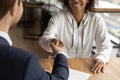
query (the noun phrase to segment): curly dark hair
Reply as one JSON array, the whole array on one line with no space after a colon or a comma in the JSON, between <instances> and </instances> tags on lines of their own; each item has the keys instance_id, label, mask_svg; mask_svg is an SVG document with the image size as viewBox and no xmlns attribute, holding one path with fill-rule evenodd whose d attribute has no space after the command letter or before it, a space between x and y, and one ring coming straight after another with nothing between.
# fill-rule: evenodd
<instances>
[{"instance_id":1,"label":"curly dark hair","mask_svg":"<svg viewBox=\"0 0 120 80\"><path fill-rule=\"evenodd\" d=\"M95 0L89 0L89 4L88 2L85 8L85 12L89 12L87 11L92 12L94 12ZM69 1L68 3L69 0L64 0L64 3L65 7L70 9L69 5Z\"/></svg>"}]
</instances>

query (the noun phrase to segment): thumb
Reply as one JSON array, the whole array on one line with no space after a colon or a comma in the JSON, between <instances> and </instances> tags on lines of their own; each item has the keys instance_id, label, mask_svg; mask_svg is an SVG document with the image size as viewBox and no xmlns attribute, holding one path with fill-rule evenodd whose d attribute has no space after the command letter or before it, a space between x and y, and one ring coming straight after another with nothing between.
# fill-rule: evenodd
<instances>
[{"instance_id":1,"label":"thumb","mask_svg":"<svg viewBox=\"0 0 120 80\"><path fill-rule=\"evenodd\" d=\"M57 49L56 45L52 42L51 44L52 50L54 54L57 53Z\"/></svg>"},{"instance_id":2,"label":"thumb","mask_svg":"<svg viewBox=\"0 0 120 80\"><path fill-rule=\"evenodd\" d=\"M54 45L59 46L59 40L56 40L56 44Z\"/></svg>"},{"instance_id":3,"label":"thumb","mask_svg":"<svg viewBox=\"0 0 120 80\"><path fill-rule=\"evenodd\" d=\"M59 41L59 45L60 47L64 47L64 45L62 41Z\"/></svg>"},{"instance_id":4,"label":"thumb","mask_svg":"<svg viewBox=\"0 0 120 80\"><path fill-rule=\"evenodd\" d=\"M52 49L56 49L56 47L54 43L52 41L51 44Z\"/></svg>"}]
</instances>

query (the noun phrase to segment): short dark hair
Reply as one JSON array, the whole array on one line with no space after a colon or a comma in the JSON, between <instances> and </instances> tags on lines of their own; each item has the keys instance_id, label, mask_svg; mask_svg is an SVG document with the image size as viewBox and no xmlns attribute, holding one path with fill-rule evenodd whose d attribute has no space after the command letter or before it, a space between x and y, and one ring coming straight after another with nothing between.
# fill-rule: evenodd
<instances>
[{"instance_id":1,"label":"short dark hair","mask_svg":"<svg viewBox=\"0 0 120 80\"><path fill-rule=\"evenodd\" d=\"M16 1L17 0L0 0L0 20L5 16L7 12L11 9ZM22 0L18 0L18 4L20 4L20 1Z\"/></svg>"},{"instance_id":2,"label":"short dark hair","mask_svg":"<svg viewBox=\"0 0 120 80\"><path fill-rule=\"evenodd\" d=\"M89 4L88 2L85 9L85 13L86 12L90 11L88 12L94 12L95 0L89 0ZM71 8L69 6L69 2L68 1L70 0L64 0L64 4L66 8Z\"/></svg>"}]
</instances>

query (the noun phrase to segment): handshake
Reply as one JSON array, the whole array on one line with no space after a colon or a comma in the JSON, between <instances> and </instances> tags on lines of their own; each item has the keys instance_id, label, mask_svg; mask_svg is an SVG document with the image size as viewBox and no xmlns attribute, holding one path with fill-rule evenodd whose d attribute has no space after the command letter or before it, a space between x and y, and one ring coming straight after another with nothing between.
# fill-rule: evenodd
<instances>
[{"instance_id":1,"label":"handshake","mask_svg":"<svg viewBox=\"0 0 120 80\"><path fill-rule=\"evenodd\" d=\"M54 58L56 54L60 52L64 52L63 48L64 46L63 42L55 38L51 40L51 45L50 46L52 49L53 53L51 53L49 57L50 57Z\"/></svg>"}]
</instances>

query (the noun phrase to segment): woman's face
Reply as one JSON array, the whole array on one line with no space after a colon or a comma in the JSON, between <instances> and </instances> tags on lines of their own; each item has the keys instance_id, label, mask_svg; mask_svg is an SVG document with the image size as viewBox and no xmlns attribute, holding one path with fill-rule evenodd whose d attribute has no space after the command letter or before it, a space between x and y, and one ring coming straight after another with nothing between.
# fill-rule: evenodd
<instances>
[{"instance_id":1,"label":"woman's face","mask_svg":"<svg viewBox=\"0 0 120 80\"><path fill-rule=\"evenodd\" d=\"M68 0L69 2L69 6L71 10L71 12L76 13L80 12L84 12L85 10L86 4L89 3L89 0Z\"/></svg>"}]
</instances>

